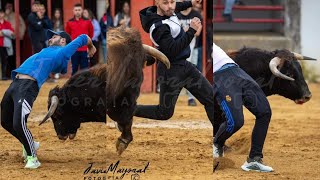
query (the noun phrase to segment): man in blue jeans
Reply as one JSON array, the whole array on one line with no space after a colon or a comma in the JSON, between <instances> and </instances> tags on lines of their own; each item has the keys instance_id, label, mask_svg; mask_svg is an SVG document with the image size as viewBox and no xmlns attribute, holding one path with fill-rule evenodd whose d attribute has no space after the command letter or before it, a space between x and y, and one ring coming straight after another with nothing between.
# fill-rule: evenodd
<instances>
[{"instance_id":1,"label":"man in blue jeans","mask_svg":"<svg viewBox=\"0 0 320 180\"><path fill-rule=\"evenodd\" d=\"M49 47L43 49L39 52L30 57L18 68L12 71L12 75L13 81L5 93L1 102L1 126L5 129L23 144L23 153L26 163L25 168L32 169L38 168L41 164L38 160L36 152L39 147L39 142L34 141L31 132L27 127L27 119L32 109L33 104L39 92L39 90L48 77L50 73L67 73L68 62L70 58L76 51L79 48L86 45L89 49L88 53L91 57L96 52L96 48L93 45L91 39L87 35L83 34L71 42L71 38L70 35L63 31L59 32L54 32L49 30L47 34L49 41L48 40Z\"/></svg>"},{"instance_id":2,"label":"man in blue jeans","mask_svg":"<svg viewBox=\"0 0 320 180\"><path fill-rule=\"evenodd\" d=\"M214 81L213 85L215 97L226 118L226 121L222 123L217 131L213 141L213 154L215 166L217 166L219 162L224 155L223 147L227 139L231 137L235 133L244 125L243 104L256 118L255 125L252 134L251 149L248 157L244 164L240 167L245 171L269 172L273 171L272 167L263 164L262 160L263 156L262 151L271 117L271 111L270 106L265 94L256 82L244 71L219 47L213 43L213 75Z\"/></svg>"}]
</instances>

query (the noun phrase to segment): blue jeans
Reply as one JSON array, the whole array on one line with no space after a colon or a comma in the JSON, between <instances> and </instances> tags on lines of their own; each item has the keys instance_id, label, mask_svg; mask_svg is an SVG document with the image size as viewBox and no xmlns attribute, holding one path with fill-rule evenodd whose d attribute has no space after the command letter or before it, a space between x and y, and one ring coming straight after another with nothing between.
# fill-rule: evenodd
<instances>
[{"instance_id":1,"label":"blue jeans","mask_svg":"<svg viewBox=\"0 0 320 180\"><path fill-rule=\"evenodd\" d=\"M71 58L72 68L72 75L73 75L78 71L79 67L79 65L81 70L83 69L87 69L89 66L89 62L88 55L86 51L77 51L74 55L73 54Z\"/></svg>"},{"instance_id":2,"label":"blue jeans","mask_svg":"<svg viewBox=\"0 0 320 180\"><path fill-rule=\"evenodd\" d=\"M104 63L108 62L107 61L107 52L106 43L106 39L103 39L102 42L103 55L104 59Z\"/></svg>"},{"instance_id":3,"label":"blue jeans","mask_svg":"<svg viewBox=\"0 0 320 180\"><path fill-rule=\"evenodd\" d=\"M225 14L231 14L232 12L232 8L235 3L235 0L226 0L225 3L224 15Z\"/></svg>"}]
</instances>

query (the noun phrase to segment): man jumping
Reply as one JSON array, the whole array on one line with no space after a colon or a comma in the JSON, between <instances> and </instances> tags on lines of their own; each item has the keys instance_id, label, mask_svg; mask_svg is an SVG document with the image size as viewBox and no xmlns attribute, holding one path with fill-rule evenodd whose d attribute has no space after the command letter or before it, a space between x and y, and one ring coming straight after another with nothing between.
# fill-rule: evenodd
<instances>
[{"instance_id":1,"label":"man jumping","mask_svg":"<svg viewBox=\"0 0 320 180\"><path fill-rule=\"evenodd\" d=\"M88 44L89 56L91 56L96 52L96 48L94 47L90 38L86 35L81 35L71 42L71 38L70 35L63 31L59 32L49 31L47 32L49 47L43 49L38 53L35 54L30 57L18 68L12 71L13 81L5 93L1 102L1 125L11 134L23 144L23 152L26 163L25 168L35 169L41 165L37 157L36 151L39 147L39 143L34 142L32 135L26 124L34 102L38 94L39 90L48 77L50 73L59 73L66 74L68 62L71 57L77 50L79 48Z\"/></svg>"},{"instance_id":2,"label":"man jumping","mask_svg":"<svg viewBox=\"0 0 320 180\"><path fill-rule=\"evenodd\" d=\"M211 84L208 81L194 65L186 60L190 55L190 43L194 37L197 32L201 31L202 27L200 19L195 17L191 21L189 29L185 31L181 26L178 18L175 13L189 8L201 2L201 0L196 0L181 2L177 2L174 0L156 0L156 6L146 8L140 11L140 16L142 25L145 31L150 34L150 38L157 48L159 50L167 56L171 64L171 68L167 70L164 64L159 62L157 65L158 80L160 85L160 90L159 105L138 105L134 115L138 117L160 120L168 120L173 116L174 110L178 96L183 87L184 87L194 95L204 106L208 117L213 125L214 102L212 88Z\"/></svg>"}]
</instances>

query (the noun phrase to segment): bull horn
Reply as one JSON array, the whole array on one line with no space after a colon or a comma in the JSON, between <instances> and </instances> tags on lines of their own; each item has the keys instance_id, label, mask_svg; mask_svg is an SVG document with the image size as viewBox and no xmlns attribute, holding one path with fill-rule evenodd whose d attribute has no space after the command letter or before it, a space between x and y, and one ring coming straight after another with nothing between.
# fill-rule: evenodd
<instances>
[{"instance_id":1,"label":"bull horn","mask_svg":"<svg viewBox=\"0 0 320 180\"><path fill-rule=\"evenodd\" d=\"M146 52L157 59L165 64L168 70L170 67L170 62L169 60L163 53L156 49L148 45L143 44L143 47Z\"/></svg>"},{"instance_id":2,"label":"bull horn","mask_svg":"<svg viewBox=\"0 0 320 180\"><path fill-rule=\"evenodd\" d=\"M270 60L269 67L272 73L277 77L291 81L294 81L294 79L283 74L279 71L277 67L280 65L282 60L278 57L274 57L271 61Z\"/></svg>"},{"instance_id":3,"label":"bull horn","mask_svg":"<svg viewBox=\"0 0 320 180\"><path fill-rule=\"evenodd\" d=\"M39 126L41 125L49 119L54 113L58 105L58 102L59 100L57 96L52 96L51 99L51 104L48 112L44 118L40 123Z\"/></svg>"},{"instance_id":4,"label":"bull horn","mask_svg":"<svg viewBox=\"0 0 320 180\"><path fill-rule=\"evenodd\" d=\"M318 60L307 56L304 56L300 54L293 52L292 53L294 54L295 58L297 58L299 60L313 60L315 61Z\"/></svg>"}]
</instances>

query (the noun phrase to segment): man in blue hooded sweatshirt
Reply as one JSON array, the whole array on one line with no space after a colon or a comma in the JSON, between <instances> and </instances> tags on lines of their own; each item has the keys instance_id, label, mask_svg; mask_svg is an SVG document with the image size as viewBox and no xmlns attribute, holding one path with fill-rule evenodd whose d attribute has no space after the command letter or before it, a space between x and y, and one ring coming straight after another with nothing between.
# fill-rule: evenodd
<instances>
[{"instance_id":1,"label":"man in blue hooded sweatshirt","mask_svg":"<svg viewBox=\"0 0 320 180\"><path fill-rule=\"evenodd\" d=\"M50 73L59 73L66 74L68 62L78 48L87 45L88 47L88 53L90 57L96 52L96 48L93 45L89 36L83 34L72 41L70 35L63 31L59 32L48 30L47 34L49 47L42 49L40 52L35 54L30 57L18 68L12 71L13 82L10 85L3 97L1 104L1 123L2 127L19 140L23 145L23 152L26 163L25 168L33 169L37 168L41 165L37 157L36 151L39 147L39 143L34 141L31 133L26 125L28 117L31 111L34 102L38 94L39 90L49 76Z\"/></svg>"}]
</instances>

